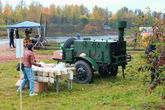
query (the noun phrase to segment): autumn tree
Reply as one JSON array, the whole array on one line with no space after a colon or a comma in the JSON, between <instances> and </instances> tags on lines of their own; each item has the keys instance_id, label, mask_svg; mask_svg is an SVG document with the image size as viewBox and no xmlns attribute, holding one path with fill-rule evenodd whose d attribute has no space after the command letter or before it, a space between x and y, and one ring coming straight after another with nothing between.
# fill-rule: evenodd
<instances>
[{"instance_id":1,"label":"autumn tree","mask_svg":"<svg viewBox=\"0 0 165 110\"><path fill-rule=\"evenodd\" d=\"M96 5L93 10L92 14L90 14L90 24L96 28L96 31L102 30L106 21L107 18L106 18L108 15L107 11L105 9L97 7Z\"/></svg>"},{"instance_id":2,"label":"autumn tree","mask_svg":"<svg viewBox=\"0 0 165 110\"><path fill-rule=\"evenodd\" d=\"M112 14L112 16L107 20L109 20L109 24L111 28L116 28L116 24L117 18L116 14Z\"/></svg>"},{"instance_id":3,"label":"autumn tree","mask_svg":"<svg viewBox=\"0 0 165 110\"><path fill-rule=\"evenodd\" d=\"M62 14L62 9L58 6L57 5L56 11L57 21L56 19L57 24L61 24L61 20L62 16L61 18Z\"/></svg>"},{"instance_id":4,"label":"autumn tree","mask_svg":"<svg viewBox=\"0 0 165 110\"><path fill-rule=\"evenodd\" d=\"M3 18L2 5L1 0L0 3L0 24L3 24L4 22Z\"/></svg>"},{"instance_id":5,"label":"autumn tree","mask_svg":"<svg viewBox=\"0 0 165 110\"><path fill-rule=\"evenodd\" d=\"M81 17L80 15L80 20L83 26L85 26L87 23L88 25L89 19L86 15L82 15Z\"/></svg>"},{"instance_id":6,"label":"autumn tree","mask_svg":"<svg viewBox=\"0 0 165 110\"><path fill-rule=\"evenodd\" d=\"M51 4L49 8L50 12L50 17L48 21L49 24L49 22L56 23L56 18L57 20L56 15L56 7L53 3L52 6Z\"/></svg>"},{"instance_id":7,"label":"autumn tree","mask_svg":"<svg viewBox=\"0 0 165 110\"><path fill-rule=\"evenodd\" d=\"M119 9L116 14L117 18L117 20L122 20L127 21L127 28L133 27L132 26L133 21L134 22L136 16L134 12L133 11L128 9L127 7L122 7L124 8Z\"/></svg>"},{"instance_id":8,"label":"autumn tree","mask_svg":"<svg viewBox=\"0 0 165 110\"><path fill-rule=\"evenodd\" d=\"M107 9L101 8L97 6L94 7L92 13L89 13L89 11L85 6L81 5L66 5L63 7L57 6L54 4L53 4L48 7L43 7L40 3L36 2L31 3L29 6L26 6L24 0L20 0L20 2L16 7L12 9L9 5L6 5L3 10L5 10L3 12L1 11L0 12L3 17L3 19L2 19L0 19L0 21L2 24L4 19L5 24L11 24L21 22L27 20L36 22L40 22L40 17L41 13L46 16L49 25L50 24L58 24L70 25L75 25L84 27L88 27L89 28L85 28L90 30L90 32L99 32L103 31L104 27L104 25L111 25L112 28L114 28L116 20L118 20L119 16L124 18L127 19L128 19L133 15L131 10L129 10L126 8L121 9L121 11L118 11L118 13L112 15L112 12ZM124 12L124 14L121 13ZM0 9L1 10L2 10L1 8ZM89 26L88 24L89 22Z\"/></svg>"},{"instance_id":9,"label":"autumn tree","mask_svg":"<svg viewBox=\"0 0 165 110\"><path fill-rule=\"evenodd\" d=\"M152 93L152 92L157 86L161 86L162 89L161 92L162 99L165 99L165 70L164 72L165 68L165 26L163 22L162 15L162 13L160 12L154 12L154 15L149 8L147 11L140 16L139 15L136 24L138 23L139 26L149 25L153 28L152 29L153 34L149 34L151 35L147 37L140 37L140 35L142 32L143 31L138 31L138 35L136 44L140 46L144 46L143 44L145 40L145 42L147 42L145 46L146 46L145 55L144 53L142 54L141 55L145 62L143 62L145 66L146 67L141 67L142 69L147 71L146 76L145 74L146 80L144 80L148 82L148 80L147 80L150 75L148 75L149 70L151 74L151 82L150 82L152 85L149 90L150 93ZM146 20L151 19L149 18L153 18L153 23L151 24L146 24ZM153 78L154 80L152 83ZM139 30L138 28L137 30ZM135 32L137 32L136 30ZM154 78L155 76L155 79Z\"/></svg>"},{"instance_id":10,"label":"autumn tree","mask_svg":"<svg viewBox=\"0 0 165 110\"><path fill-rule=\"evenodd\" d=\"M27 16L28 10L25 6L22 6L22 4L18 4L15 9L16 21L16 22L20 22L25 21Z\"/></svg>"},{"instance_id":11,"label":"autumn tree","mask_svg":"<svg viewBox=\"0 0 165 110\"><path fill-rule=\"evenodd\" d=\"M13 11L11 7L7 4L6 4L4 8L4 11L3 16L4 14L3 18L5 22L5 24L8 24L14 22L13 17L14 19L13 15Z\"/></svg>"},{"instance_id":12,"label":"autumn tree","mask_svg":"<svg viewBox=\"0 0 165 110\"><path fill-rule=\"evenodd\" d=\"M43 7L42 5L37 2L34 2L30 4L29 8L26 19L32 21L36 22L40 22L40 17Z\"/></svg>"}]
</instances>

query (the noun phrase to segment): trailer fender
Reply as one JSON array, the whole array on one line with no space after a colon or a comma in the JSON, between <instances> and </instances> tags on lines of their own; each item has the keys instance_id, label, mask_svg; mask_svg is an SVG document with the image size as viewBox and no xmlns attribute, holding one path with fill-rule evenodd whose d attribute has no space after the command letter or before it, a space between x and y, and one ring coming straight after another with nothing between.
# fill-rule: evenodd
<instances>
[{"instance_id":1,"label":"trailer fender","mask_svg":"<svg viewBox=\"0 0 165 110\"><path fill-rule=\"evenodd\" d=\"M93 69L97 71L99 70L98 64L91 58L89 57L80 57L77 59L82 59L90 63L91 64Z\"/></svg>"}]
</instances>

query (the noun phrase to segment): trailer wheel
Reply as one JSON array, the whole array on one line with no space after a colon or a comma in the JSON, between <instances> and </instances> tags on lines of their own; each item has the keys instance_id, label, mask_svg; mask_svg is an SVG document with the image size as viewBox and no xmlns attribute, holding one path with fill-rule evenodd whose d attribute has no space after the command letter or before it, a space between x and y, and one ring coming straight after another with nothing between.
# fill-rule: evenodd
<instances>
[{"instance_id":1,"label":"trailer wheel","mask_svg":"<svg viewBox=\"0 0 165 110\"><path fill-rule=\"evenodd\" d=\"M111 68L111 72L110 75L112 76L116 76L118 72L118 66L115 66Z\"/></svg>"},{"instance_id":2,"label":"trailer wheel","mask_svg":"<svg viewBox=\"0 0 165 110\"><path fill-rule=\"evenodd\" d=\"M76 73L75 81L80 84L83 84L92 82L93 74L91 66L86 62L82 60L78 61L75 63Z\"/></svg>"}]
</instances>

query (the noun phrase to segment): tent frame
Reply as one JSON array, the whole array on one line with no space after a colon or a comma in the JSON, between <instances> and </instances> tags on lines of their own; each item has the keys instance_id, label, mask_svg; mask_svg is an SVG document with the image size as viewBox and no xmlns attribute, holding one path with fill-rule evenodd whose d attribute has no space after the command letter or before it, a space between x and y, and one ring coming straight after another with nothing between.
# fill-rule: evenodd
<instances>
[{"instance_id":1,"label":"tent frame","mask_svg":"<svg viewBox=\"0 0 165 110\"><path fill-rule=\"evenodd\" d=\"M45 47L43 44L44 40L45 41L47 42L45 34L45 26L43 26L38 23L27 21L20 23L13 25L12 25L8 27L7 26L8 38L9 40L10 30L13 29L19 28L17 29L22 28L37 28L38 33L39 37L37 41L34 45L35 48L37 45L38 44L42 46L42 48L46 48ZM41 36L41 30L42 32L41 27L42 26L44 34L44 36ZM40 39L41 41L41 37L43 37L43 41L41 43ZM32 23L32 25L28 25L31 23Z\"/></svg>"}]
</instances>

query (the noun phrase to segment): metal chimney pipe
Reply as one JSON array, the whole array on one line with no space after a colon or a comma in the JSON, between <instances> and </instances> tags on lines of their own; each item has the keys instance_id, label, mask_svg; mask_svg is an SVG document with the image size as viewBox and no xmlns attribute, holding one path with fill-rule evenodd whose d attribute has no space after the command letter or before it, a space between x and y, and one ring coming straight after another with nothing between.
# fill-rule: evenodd
<instances>
[{"instance_id":1,"label":"metal chimney pipe","mask_svg":"<svg viewBox=\"0 0 165 110\"><path fill-rule=\"evenodd\" d=\"M127 22L125 21L118 21L117 23L118 31L119 29L118 34L118 38L119 42L123 42L124 40L124 28L128 27L127 26Z\"/></svg>"}]
</instances>

